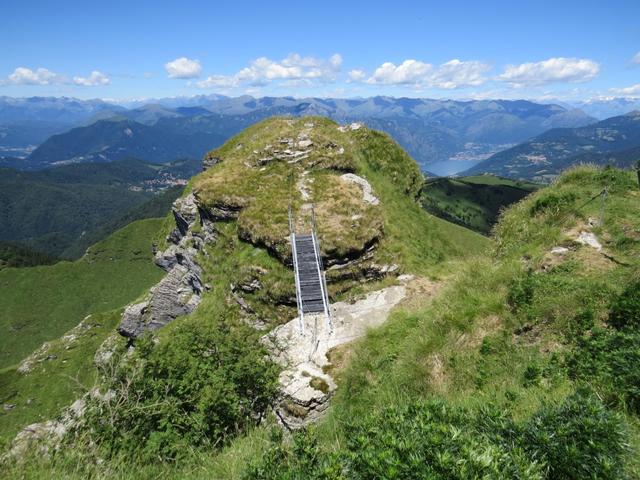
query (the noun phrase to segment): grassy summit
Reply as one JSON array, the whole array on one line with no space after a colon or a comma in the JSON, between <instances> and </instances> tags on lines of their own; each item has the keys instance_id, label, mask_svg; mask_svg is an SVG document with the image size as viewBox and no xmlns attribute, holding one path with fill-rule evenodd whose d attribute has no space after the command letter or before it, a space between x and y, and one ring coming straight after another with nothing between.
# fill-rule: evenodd
<instances>
[{"instance_id":1,"label":"grassy summit","mask_svg":"<svg viewBox=\"0 0 640 480\"><path fill-rule=\"evenodd\" d=\"M317 117L306 117L299 119L275 118L261 122L230 140L221 148L209 153L210 158L219 159L219 164L194 179L194 190L202 205L210 211L212 215L237 219L239 236L257 246L265 246L279 258L288 259L290 254L287 242L288 228L287 211L291 203L295 219L305 218L304 203L314 203L323 257L336 260L347 257L374 243L378 245L375 260L380 263L399 263L407 270L433 265L451 255L482 249L483 239L464 230L420 212L416 199L421 186L422 178L417 164L386 135L364 128L342 128L328 119ZM361 187L342 178L345 173L353 173L368 180L380 202L376 205L364 202ZM455 236L456 242L448 241L451 236ZM302 224L297 227L304 229L309 227Z\"/></svg>"}]
</instances>

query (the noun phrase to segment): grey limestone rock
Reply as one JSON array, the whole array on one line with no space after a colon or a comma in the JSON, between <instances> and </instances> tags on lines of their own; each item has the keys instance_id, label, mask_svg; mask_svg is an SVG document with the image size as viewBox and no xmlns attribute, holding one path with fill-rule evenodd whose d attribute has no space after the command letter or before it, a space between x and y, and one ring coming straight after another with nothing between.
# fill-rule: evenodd
<instances>
[{"instance_id":1,"label":"grey limestone rock","mask_svg":"<svg viewBox=\"0 0 640 480\"><path fill-rule=\"evenodd\" d=\"M199 251L193 245L201 249L207 241L213 240L215 236L212 223L207 219L202 220L202 227L195 237L193 233L193 226L202 218L194 194L189 195L174 201L173 212L177 227L167 239L172 242L164 251L156 252L155 263L167 272L166 276L150 290L148 297L145 301L126 307L117 331L122 335L134 340L146 331L154 331L166 325L178 317L193 312L200 302L202 292L204 288L201 279L202 271L196 260Z\"/></svg>"}]
</instances>

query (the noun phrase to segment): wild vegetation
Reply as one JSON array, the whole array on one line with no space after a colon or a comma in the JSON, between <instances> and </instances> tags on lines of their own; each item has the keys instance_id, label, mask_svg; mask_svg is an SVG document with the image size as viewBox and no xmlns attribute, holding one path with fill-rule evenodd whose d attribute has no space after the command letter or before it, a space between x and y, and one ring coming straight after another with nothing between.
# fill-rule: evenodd
<instances>
[{"instance_id":1,"label":"wild vegetation","mask_svg":"<svg viewBox=\"0 0 640 480\"><path fill-rule=\"evenodd\" d=\"M505 212L496 230L494 254L464 265L436 299L415 310L399 311L393 319L359 344L343 377L329 418L315 430L291 441L272 440L272 447L256 461L246 478L295 478L312 470L318 478L620 478L638 478L637 451L639 443L637 409L638 378L632 366L640 347L633 325L638 306L634 293L637 288L640 219L636 214L640 196L632 173L584 167L567 173L558 182ZM606 239L603 253L576 242L573 230L601 212L600 198L585 204L607 185L612 193L604 207L604 223L596 228L598 238ZM559 244L568 249L560 256L549 252Z\"/></svg>"},{"instance_id":2,"label":"wild vegetation","mask_svg":"<svg viewBox=\"0 0 640 480\"><path fill-rule=\"evenodd\" d=\"M10 267L26 267L40 265L46 265L55 263L57 259L49 255L35 251L23 246L5 242L0 242L0 269Z\"/></svg>"},{"instance_id":3,"label":"wild vegetation","mask_svg":"<svg viewBox=\"0 0 640 480\"><path fill-rule=\"evenodd\" d=\"M7 442L23 427L30 423L57 416L60 410L93 385L97 377L92 359L98 347L113 331L119 320L123 305L133 300L161 277L161 271L151 263L151 240L163 221L155 219L135 222L90 248L86 256L75 262L61 262L54 265L25 268L7 268L0 271L0 369L0 403L11 406L0 411L0 442ZM18 371L18 363L34 351L25 364L30 372L26 375Z\"/></svg>"},{"instance_id":4,"label":"wild vegetation","mask_svg":"<svg viewBox=\"0 0 640 480\"><path fill-rule=\"evenodd\" d=\"M68 438L66 447L51 453L48 459L30 458L5 465L8 475L129 478L177 477L182 478L523 478L528 479L639 478L638 378L632 365L637 361L638 290L640 259L640 194L634 173L615 169L577 168L502 212L490 240L427 214L417 202L421 176L410 160L387 136L361 128L346 134L330 121L315 118L295 120L275 119L251 128L209 155L221 162L193 181L193 190L215 222L216 239L199 256L207 289L196 312L139 341L134 353L127 353L125 339L119 339L113 363L102 364L101 392L114 391L113 403L89 403L85 425ZM264 331L295 315L285 240L290 191L310 177L309 191L318 188L318 227L331 225L331 211L340 217L362 210L353 192L333 179L347 170L368 179L380 201L380 229L354 222L353 235L343 236L327 231L322 251L327 258L360 248L362 237L380 235L374 259L379 263L398 262L401 271L440 285L436 295L416 295L396 309L387 322L356 343L330 354L343 360L333 365L339 386L327 415L313 428L285 436L268 413L278 368L265 359L260 338ZM260 162L268 146L298 135L312 121L315 127L309 139L324 148L288 168L279 161ZM330 282L332 299L350 298L394 279L364 284L351 279ZM258 278L262 287L243 296L253 315L244 315L229 286L251 284ZM344 148L343 156L333 157L329 141ZM302 202L291 202L295 212Z\"/></svg>"}]
</instances>

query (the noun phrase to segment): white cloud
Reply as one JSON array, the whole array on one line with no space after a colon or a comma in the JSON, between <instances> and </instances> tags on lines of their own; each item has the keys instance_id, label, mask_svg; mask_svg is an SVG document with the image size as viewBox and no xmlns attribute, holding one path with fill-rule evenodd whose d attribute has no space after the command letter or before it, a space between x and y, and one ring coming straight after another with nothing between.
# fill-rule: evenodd
<instances>
[{"instance_id":1,"label":"white cloud","mask_svg":"<svg viewBox=\"0 0 640 480\"><path fill-rule=\"evenodd\" d=\"M204 80L197 82L197 86L201 88L222 88L226 89L235 87L239 85L239 83L236 78L231 76L217 75L211 75Z\"/></svg>"},{"instance_id":2,"label":"white cloud","mask_svg":"<svg viewBox=\"0 0 640 480\"><path fill-rule=\"evenodd\" d=\"M165 64L165 69L169 77L170 78L183 79L196 78L200 75L202 68L199 60L195 60L184 57L181 57Z\"/></svg>"},{"instance_id":3,"label":"white cloud","mask_svg":"<svg viewBox=\"0 0 640 480\"><path fill-rule=\"evenodd\" d=\"M397 66L390 62L386 62L376 69L371 77L367 81L367 83L376 84L413 84L422 83L433 69L433 65L410 59Z\"/></svg>"},{"instance_id":4,"label":"white cloud","mask_svg":"<svg viewBox=\"0 0 640 480\"><path fill-rule=\"evenodd\" d=\"M612 92L618 95L633 96L640 96L640 83L627 87L619 88L615 88L611 89Z\"/></svg>"},{"instance_id":5,"label":"white cloud","mask_svg":"<svg viewBox=\"0 0 640 480\"><path fill-rule=\"evenodd\" d=\"M538 62L525 63L518 65L508 65L502 74L497 77L497 79L508 83L515 87L535 86L559 82L580 83L589 81L596 77L600 70L599 64L589 59L584 59L557 57Z\"/></svg>"},{"instance_id":6,"label":"white cloud","mask_svg":"<svg viewBox=\"0 0 640 480\"><path fill-rule=\"evenodd\" d=\"M640 50L639 52L635 54L631 61L635 64L640 64Z\"/></svg>"},{"instance_id":7,"label":"white cloud","mask_svg":"<svg viewBox=\"0 0 640 480\"><path fill-rule=\"evenodd\" d=\"M348 72L349 80L347 81L354 82L358 82L363 81L366 77L367 75L365 71L361 69L354 69Z\"/></svg>"},{"instance_id":8,"label":"white cloud","mask_svg":"<svg viewBox=\"0 0 640 480\"><path fill-rule=\"evenodd\" d=\"M82 86L98 86L107 85L111 83L110 79L104 74L99 71L95 70L87 77L75 76L73 79L74 84Z\"/></svg>"},{"instance_id":9,"label":"white cloud","mask_svg":"<svg viewBox=\"0 0 640 480\"><path fill-rule=\"evenodd\" d=\"M488 79L483 75L491 68L488 64L478 61L463 61L454 59L438 66L412 59L408 59L397 65L391 62L386 62L377 68L370 77L365 79L366 75L360 70L350 71L350 81L362 81L369 84L400 85L409 85L418 88L428 88L453 89L481 85Z\"/></svg>"},{"instance_id":10,"label":"white cloud","mask_svg":"<svg viewBox=\"0 0 640 480\"><path fill-rule=\"evenodd\" d=\"M454 59L441 65L434 73L430 81L431 85L438 88L451 89L467 86L478 86L482 84L487 80L483 74L488 71L491 67L487 64L477 61L462 61Z\"/></svg>"},{"instance_id":11,"label":"white cloud","mask_svg":"<svg viewBox=\"0 0 640 480\"><path fill-rule=\"evenodd\" d=\"M313 84L317 82L325 83L334 81L342 66L342 56L336 53L326 60L314 57L304 57L294 53L279 61L275 61L265 57L261 57L252 61L249 65L233 75L212 75L196 84L201 88L233 88L243 85L260 86L277 81L297 82L305 84Z\"/></svg>"},{"instance_id":12,"label":"white cloud","mask_svg":"<svg viewBox=\"0 0 640 480\"><path fill-rule=\"evenodd\" d=\"M66 78L45 68L38 68L34 70L24 67L19 67L2 82L3 84L22 85L49 85L62 83L66 83Z\"/></svg>"}]
</instances>

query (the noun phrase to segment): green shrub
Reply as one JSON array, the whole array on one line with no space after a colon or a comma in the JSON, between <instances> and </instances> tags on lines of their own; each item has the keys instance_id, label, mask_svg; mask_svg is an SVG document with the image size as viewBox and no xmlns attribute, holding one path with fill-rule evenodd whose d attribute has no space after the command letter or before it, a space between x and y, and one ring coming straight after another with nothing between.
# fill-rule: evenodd
<instances>
[{"instance_id":1,"label":"green shrub","mask_svg":"<svg viewBox=\"0 0 640 480\"><path fill-rule=\"evenodd\" d=\"M529 454L531 459L545 464L547 468L546 478L567 480L598 479L620 479L625 477L623 469L623 460L627 452L624 429L620 418L614 413L606 409L602 403L594 397L581 393L569 397L562 405L544 406L524 425L519 441Z\"/></svg>"},{"instance_id":2,"label":"green shrub","mask_svg":"<svg viewBox=\"0 0 640 480\"><path fill-rule=\"evenodd\" d=\"M511 419L495 414L486 414L478 424L465 410L447 406L439 401L389 408L354 419L345 426L343 447L336 451L328 451L319 445L313 431L296 433L290 446L278 441L258 462L252 465L246 474L246 479L371 479L375 478L424 479L510 478L541 479L541 467L526 460L522 451L506 452L495 438L495 431L513 431Z\"/></svg>"},{"instance_id":3,"label":"green shrub","mask_svg":"<svg viewBox=\"0 0 640 480\"><path fill-rule=\"evenodd\" d=\"M185 319L171 331L171 336L155 344L150 336L138 340L132 360L123 363L108 386L115 392L115 397L109 402L94 401L88 411L88 422L96 442L112 453L123 453L143 461L154 459L171 460L178 458L188 448L219 445L252 424L258 423L266 413L277 390L277 368L266 358L266 353L249 327L222 319L206 322Z\"/></svg>"},{"instance_id":4,"label":"green shrub","mask_svg":"<svg viewBox=\"0 0 640 480\"><path fill-rule=\"evenodd\" d=\"M530 215L533 216L542 213L556 215L574 204L577 198L576 194L573 192L561 192L563 193L548 192L537 197L530 208Z\"/></svg>"},{"instance_id":5,"label":"green shrub","mask_svg":"<svg viewBox=\"0 0 640 480\"><path fill-rule=\"evenodd\" d=\"M343 468L338 454L326 451L319 446L317 437L314 430L310 429L296 433L289 443L283 441L282 429L275 427L271 434L273 444L258 461L250 465L244 477L248 480L268 480L272 479L287 480L325 480L350 478L343 473Z\"/></svg>"},{"instance_id":6,"label":"green shrub","mask_svg":"<svg viewBox=\"0 0 640 480\"><path fill-rule=\"evenodd\" d=\"M608 323L616 329L621 329L627 327L636 328L640 328L640 281L632 284L620 295L616 299L613 303L609 315Z\"/></svg>"},{"instance_id":7,"label":"green shrub","mask_svg":"<svg viewBox=\"0 0 640 480\"><path fill-rule=\"evenodd\" d=\"M528 305L532 302L536 285L536 277L530 269L525 275L516 279L510 285L507 295L507 303L512 309L517 311L523 307Z\"/></svg>"},{"instance_id":8,"label":"green shrub","mask_svg":"<svg viewBox=\"0 0 640 480\"><path fill-rule=\"evenodd\" d=\"M567 340L571 342L583 335L595 325L595 314L593 308L586 308L578 313L568 325L564 333Z\"/></svg>"},{"instance_id":9,"label":"green shrub","mask_svg":"<svg viewBox=\"0 0 640 480\"><path fill-rule=\"evenodd\" d=\"M577 380L587 382L597 387L608 403L623 406L636 413L640 413L640 371L638 367L640 363L640 332L626 330L622 331L595 329L591 335L581 338L566 361L570 377Z\"/></svg>"},{"instance_id":10,"label":"green shrub","mask_svg":"<svg viewBox=\"0 0 640 480\"><path fill-rule=\"evenodd\" d=\"M344 456L345 471L349 472L348 478L360 479L365 478L432 479L438 478L459 479L484 478L519 478L528 479L541 478L541 465L528 460L522 449L511 447L504 437L515 430L512 420L499 412L486 410L479 415L438 402L431 402L387 409L379 413L373 413L347 426L345 435L347 452Z\"/></svg>"},{"instance_id":11,"label":"green shrub","mask_svg":"<svg viewBox=\"0 0 640 480\"><path fill-rule=\"evenodd\" d=\"M523 424L515 423L508 411L490 407L475 411L454 407L435 401L386 408L349 421L344 428L344 443L330 452L320 445L313 431L297 433L290 444L278 439L259 461L250 466L244 478L265 480L316 479L502 479L507 478L530 479L624 479L622 463L626 453L625 434L618 417L609 411L596 398L580 393L568 398L562 405L553 407L545 406Z\"/></svg>"},{"instance_id":12,"label":"green shrub","mask_svg":"<svg viewBox=\"0 0 640 480\"><path fill-rule=\"evenodd\" d=\"M523 373L523 385L526 387L532 386L538 383L541 375L541 370L539 366L535 364L529 364L525 369Z\"/></svg>"}]
</instances>

